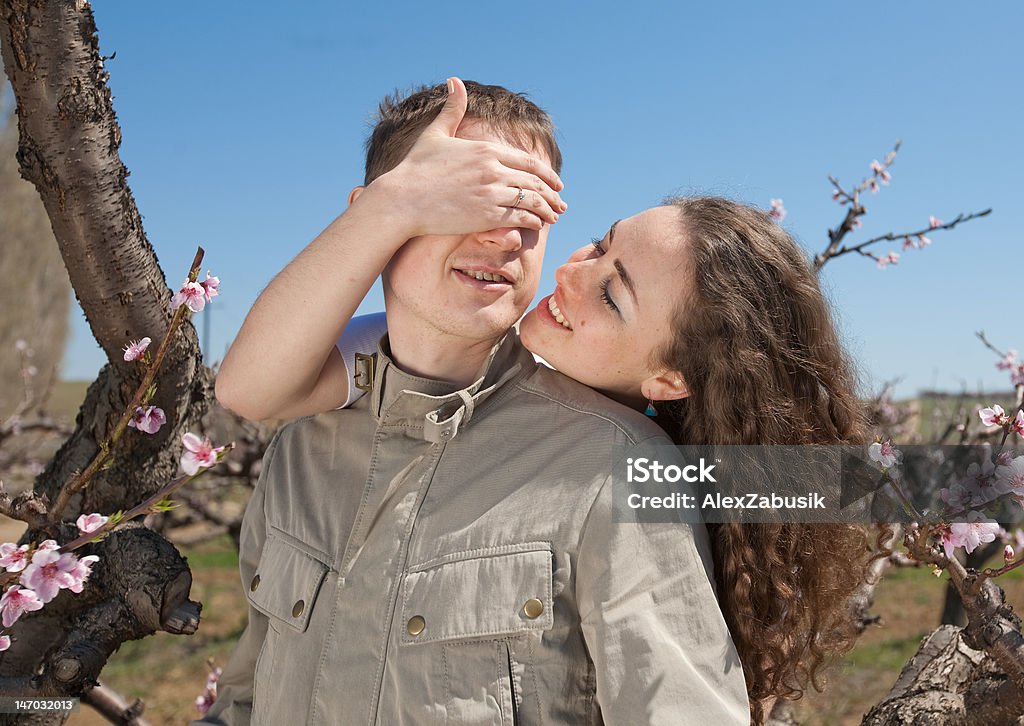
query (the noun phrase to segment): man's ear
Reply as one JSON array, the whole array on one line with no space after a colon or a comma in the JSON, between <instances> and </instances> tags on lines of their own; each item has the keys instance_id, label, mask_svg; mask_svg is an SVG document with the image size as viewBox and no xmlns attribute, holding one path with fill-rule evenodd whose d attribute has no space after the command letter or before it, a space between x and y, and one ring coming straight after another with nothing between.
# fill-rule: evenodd
<instances>
[{"instance_id":1,"label":"man's ear","mask_svg":"<svg viewBox=\"0 0 1024 726\"><path fill-rule=\"evenodd\" d=\"M364 186L355 186L351 191L348 197L348 205L351 206L365 188Z\"/></svg>"},{"instance_id":2,"label":"man's ear","mask_svg":"<svg viewBox=\"0 0 1024 726\"><path fill-rule=\"evenodd\" d=\"M645 398L656 401L678 400L689 396L689 390L681 375L674 371L664 371L648 378L641 383L641 393Z\"/></svg>"}]
</instances>

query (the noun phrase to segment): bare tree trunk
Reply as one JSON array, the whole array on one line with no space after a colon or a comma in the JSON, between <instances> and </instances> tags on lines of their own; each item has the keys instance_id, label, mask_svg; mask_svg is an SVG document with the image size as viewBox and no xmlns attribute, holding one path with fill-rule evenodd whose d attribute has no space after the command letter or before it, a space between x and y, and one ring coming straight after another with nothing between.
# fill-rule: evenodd
<instances>
[{"instance_id":1,"label":"bare tree trunk","mask_svg":"<svg viewBox=\"0 0 1024 726\"><path fill-rule=\"evenodd\" d=\"M111 102L91 8L85 0L0 0L0 36L4 65L16 96L20 138L18 158L22 175L36 186L45 206L73 286L95 338L105 350L109 361L90 388L78 416L75 431L36 481L35 491L53 500L63 483L92 459L129 400L142 375L136 365L122 362L121 347L130 339L148 336L158 341L168 329L170 291L146 236L118 152L121 136ZM12 649L0 655L0 694L78 695L93 684L107 658L123 642L162 630L191 633L198 624L199 606L187 600L192 576L176 549L156 534L140 527L116 533L92 548L101 558L85 592L77 596L65 592L36 615L19 620ZM186 324L172 345L157 381L158 391L152 402L165 410L169 422L154 436L124 436L116 448L114 466L99 473L63 515L66 522L83 512L110 513L137 504L176 474L181 433L195 428L207 406L210 378L202 363L194 328ZM47 533L63 542L75 535L74 527L64 526L63 531ZM30 723L61 723L61 717L50 717ZM29 723L20 717L7 717L1 723Z\"/></svg>"},{"instance_id":2,"label":"bare tree trunk","mask_svg":"<svg viewBox=\"0 0 1024 726\"><path fill-rule=\"evenodd\" d=\"M904 668L887 698L871 709L862 722L863 726L909 726L918 724L932 726L963 726L969 723L995 726L1024 724L1024 695L984 652L970 648L960 637L961 629L951 625L942 625L926 637L916 654Z\"/></svg>"}]
</instances>

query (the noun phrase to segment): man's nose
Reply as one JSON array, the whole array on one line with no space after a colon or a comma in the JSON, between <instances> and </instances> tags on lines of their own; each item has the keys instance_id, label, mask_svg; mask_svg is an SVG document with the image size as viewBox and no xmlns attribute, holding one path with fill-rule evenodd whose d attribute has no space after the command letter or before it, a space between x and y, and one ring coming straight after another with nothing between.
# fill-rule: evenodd
<instances>
[{"instance_id":1,"label":"man's nose","mask_svg":"<svg viewBox=\"0 0 1024 726\"><path fill-rule=\"evenodd\" d=\"M509 228L499 228L486 231L477 235L478 240L482 243L495 245L504 251L511 252L519 250L523 245L522 230L519 228L511 227Z\"/></svg>"}]
</instances>

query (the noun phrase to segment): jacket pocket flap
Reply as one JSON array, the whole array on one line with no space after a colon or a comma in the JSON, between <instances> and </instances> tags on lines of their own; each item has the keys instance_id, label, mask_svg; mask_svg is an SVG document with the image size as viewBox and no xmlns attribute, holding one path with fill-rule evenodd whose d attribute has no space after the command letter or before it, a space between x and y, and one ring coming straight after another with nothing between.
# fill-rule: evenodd
<instances>
[{"instance_id":1,"label":"jacket pocket flap","mask_svg":"<svg viewBox=\"0 0 1024 726\"><path fill-rule=\"evenodd\" d=\"M271 531L267 536L255 575L249 586L248 596L253 607L300 632L305 632L320 587L328 570L328 566Z\"/></svg>"},{"instance_id":2,"label":"jacket pocket flap","mask_svg":"<svg viewBox=\"0 0 1024 726\"><path fill-rule=\"evenodd\" d=\"M552 552L548 543L529 543L471 551L443 557L409 570L402 585L402 603L401 642L408 644L489 636L507 636L529 631L549 629L553 625L552 574Z\"/></svg>"}]
</instances>

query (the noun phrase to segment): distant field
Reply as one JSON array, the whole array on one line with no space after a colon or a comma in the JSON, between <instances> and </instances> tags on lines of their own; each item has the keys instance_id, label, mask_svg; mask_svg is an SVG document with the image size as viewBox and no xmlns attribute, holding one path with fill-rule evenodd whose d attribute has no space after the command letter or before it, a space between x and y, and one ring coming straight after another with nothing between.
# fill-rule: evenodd
<instances>
[{"instance_id":1,"label":"distant field","mask_svg":"<svg viewBox=\"0 0 1024 726\"><path fill-rule=\"evenodd\" d=\"M48 408L53 415L63 416L73 420L77 414L79 408L92 381L60 381L55 387L50 399Z\"/></svg>"}]
</instances>

